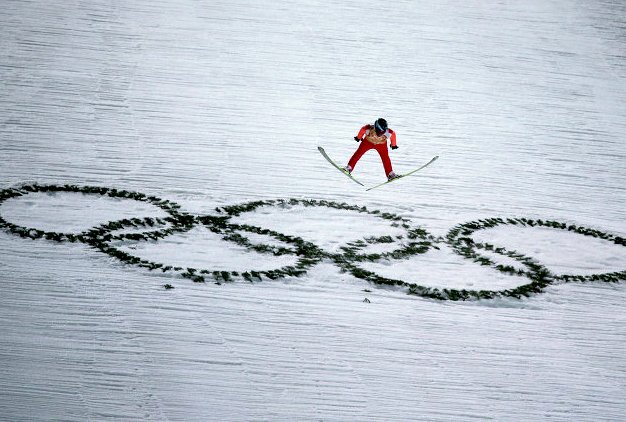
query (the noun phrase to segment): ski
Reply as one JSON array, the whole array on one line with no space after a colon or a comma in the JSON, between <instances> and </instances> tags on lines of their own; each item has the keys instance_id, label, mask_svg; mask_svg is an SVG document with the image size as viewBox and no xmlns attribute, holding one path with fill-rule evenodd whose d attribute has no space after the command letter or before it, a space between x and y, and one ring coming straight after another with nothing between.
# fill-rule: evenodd
<instances>
[{"instance_id":1,"label":"ski","mask_svg":"<svg viewBox=\"0 0 626 422\"><path fill-rule=\"evenodd\" d=\"M428 162L420 167L417 168L407 173L400 175L397 177L374 186L367 189L366 190L368 191L382 186L391 183L400 179L408 176L421 170L429 165L435 161L440 157L436 156L435 156Z\"/></svg>"},{"instance_id":2,"label":"ski","mask_svg":"<svg viewBox=\"0 0 626 422\"><path fill-rule=\"evenodd\" d=\"M343 174L348 177L356 183L362 186L364 186L365 185L354 178L354 177L335 163L326 153L324 149L320 146L317 147L319 151L326 160L336 168Z\"/></svg>"}]
</instances>

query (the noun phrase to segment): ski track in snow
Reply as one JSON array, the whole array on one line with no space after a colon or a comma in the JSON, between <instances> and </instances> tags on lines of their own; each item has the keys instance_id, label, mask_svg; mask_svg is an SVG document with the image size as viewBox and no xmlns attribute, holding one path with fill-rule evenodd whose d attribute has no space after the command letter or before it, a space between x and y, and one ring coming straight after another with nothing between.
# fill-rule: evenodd
<instances>
[{"instance_id":1,"label":"ski track in snow","mask_svg":"<svg viewBox=\"0 0 626 422\"><path fill-rule=\"evenodd\" d=\"M531 2L466 4L453 1L383 4L368 0L339 4L303 1L287 4L241 1L36 1L11 0L4 3L0 23L0 189L34 183L92 185L136 191L174 201L194 215L216 215L219 207L274 198L323 199L395 213L439 238L457 224L490 217L549 218L625 237L626 181L626 7L618 2ZM24 420L359 420L626 420L626 283L556 283L532 298L463 302L440 302L407 295L401 289L377 287L342 272L326 258L302 277L259 282L198 283L125 265L84 245L25 239L1 231L0 236L0 420ZM590 274L626 270L624 248L605 241L550 229L504 226L475 232L472 238L529 255L557 274ZM144 203L71 193L34 193L0 203L0 216L10 222L44 230L76 233L121 217L163 217L164 211ZM400 236L404 231L370 215L332 209L267 206L233 218L233 222L256 225L303 238L334 254L347 242L380 235ZM340 164L358 147L351 139L361 125L383 115L398 134L399 149L391 153L395 171L403 172L439 154L440 160L414 176L369 193L338 173L316 152L319 144ZM402 262L385 260L361 265L389 278L418 279L424 285L442 288L506 288L523 282L461 257L445 246ZM125 247L157 259L229 270L260 259L259 268L293 262L291 255L266 259L219 240L203 227L152 243ZM377 155L366 153L353 174L368 187L385 177ZM484 253L500 263L518 265L507 257ZM368 252L385 252L385 244L369 246Z\"/></svg>"}]
</instances>

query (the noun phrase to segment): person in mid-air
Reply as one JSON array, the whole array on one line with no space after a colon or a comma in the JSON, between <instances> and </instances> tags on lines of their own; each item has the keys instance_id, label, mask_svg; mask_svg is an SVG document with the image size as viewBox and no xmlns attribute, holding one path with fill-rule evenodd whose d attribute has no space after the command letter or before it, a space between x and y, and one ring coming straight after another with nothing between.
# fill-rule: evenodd
<instances>
[{"instance_id":1,"label":"person in mid-air","mask_svg":"<svg viewBox=\"0 0 626 422\"><path fill-rule=\"evenodd\" d=\"M391 148L394 150L398 148L396 141L396 135L394 131L388 127L387 121L382 118L378 118L373 125L368 123L360 129L357 136L354 137L355 141L361 142L358 148L350 159L347 166L343 168L349 175L353 171L357 163L363 154L372 149L376 149L381 158L386 176L390 180L399 177L393 170L386 141L390 140Z\"/></svg>"}]
</instances>

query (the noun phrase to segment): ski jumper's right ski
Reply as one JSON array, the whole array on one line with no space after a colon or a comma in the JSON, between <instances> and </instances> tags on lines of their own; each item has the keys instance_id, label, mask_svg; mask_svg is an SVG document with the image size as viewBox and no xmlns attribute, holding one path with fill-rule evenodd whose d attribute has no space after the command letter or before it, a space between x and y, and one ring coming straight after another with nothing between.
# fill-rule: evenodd
<instances>
[{"instance_id":1,"label":"ski jumper's right ski","mask_svg":"<svg viewBox=\"0 0 626 422\"><path fill-rule=\"evenodd\" d=\"M407 173L399 175L397 177L374 186L367 189L366 190L368 191L382 186L398 180L405 177L417 172L417 171L421 170L429 165L435 161L440 157L436 156L435 157L425 164Z\"/></svg>"},{"instance_id":2,"label":"ski jumper's right ski","mask_svg":"<svg viewBox=\"0 0 626 422\"><path fill-rule=\"evenodd\" d=\"M324 149L320 146L318 146L318 150L327 161L336 168L340 171L340 172L348 177L356 183L364 187L363 183L360 182L353 177L350 173L343 169L332 160L326 153Z\"/></svg>"}]
</instances>

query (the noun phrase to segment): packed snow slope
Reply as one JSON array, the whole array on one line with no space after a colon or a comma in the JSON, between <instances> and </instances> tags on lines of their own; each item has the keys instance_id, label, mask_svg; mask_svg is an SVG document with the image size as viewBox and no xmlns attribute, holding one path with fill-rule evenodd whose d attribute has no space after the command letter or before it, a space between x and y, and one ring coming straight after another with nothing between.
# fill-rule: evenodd
<instances>
[{"instance_id":1,"label":"packed snow slope","mask_svg":"<svg viewBox=\"0 0 626 422\"><path fill-rule=\"evenodd\" d=\"M620 1L500 1L336 2L77 0L39 2L7 0L0 21L0 420L398 421L403 420L626 420L626 56L626 6ZM440 156L435 163L413 176L369 192L335 171L317 151L319 144L342 166L358 145L352 140L360 126L384 116L398 135L399 148L390 154L399 174ZM385 180L379 157L369 152L353 172L368 187Z\"/></svg>"}]
</instances>

